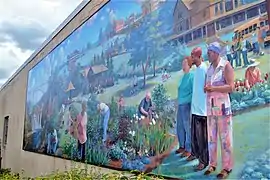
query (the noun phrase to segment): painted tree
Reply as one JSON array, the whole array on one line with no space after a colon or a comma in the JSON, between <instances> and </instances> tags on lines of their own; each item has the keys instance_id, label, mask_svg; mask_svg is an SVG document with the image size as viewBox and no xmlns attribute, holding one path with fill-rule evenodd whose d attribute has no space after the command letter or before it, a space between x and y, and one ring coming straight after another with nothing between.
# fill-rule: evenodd
<instances>
[{"instance_id":1,"label":"painted tree","mask_svg":"<svg viewBox=\"0 0 270 180\"><path fill-rule=\"evenodd\" d=\"M130 35L130 37L129 41L132 42L132 48L130 49L131 53L131 57L129 60L128 64L133 67L134 71L139 65L142 69L144 84L143 82L144 87L146 83L146 73L150 63L150 54L149 54L151 43L150 45L149 37L147 31L147 22L144 18L138 28L134 28Z\"/></svg>"}]
</instances>

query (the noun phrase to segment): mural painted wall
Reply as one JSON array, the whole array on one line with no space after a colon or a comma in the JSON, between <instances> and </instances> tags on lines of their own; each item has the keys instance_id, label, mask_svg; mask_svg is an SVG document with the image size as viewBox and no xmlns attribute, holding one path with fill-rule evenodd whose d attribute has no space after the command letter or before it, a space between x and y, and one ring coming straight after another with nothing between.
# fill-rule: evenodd
<instances>
[{"instance_id":1,"label":"mural painted wall","mask_svg":"<svg viewBox=\"0 0 270 180\"><path fill-rule=\"evenodd\" d=\"M197 0L192 1L154 0L150 1L144 0L122 1L112 0L73 33L29 72L28 81L23 150L34 152L125 170L137 170L172 177L188 179L203 179L206 171L213 178L224 168L219 178L229 174L231 179L253 179L270 178L269 159L270 154L269 137L269 112L270 92L269 67L269 28L264 1L229 1L216 3ZM208 168L209 161L214 168ZM219 135L222 141L218 144ZM222 149L222 153L215 154ZM223 164L220 163L223 155ZM210 171L216 168L216 172Z\"/></svg>"}]
</instances>

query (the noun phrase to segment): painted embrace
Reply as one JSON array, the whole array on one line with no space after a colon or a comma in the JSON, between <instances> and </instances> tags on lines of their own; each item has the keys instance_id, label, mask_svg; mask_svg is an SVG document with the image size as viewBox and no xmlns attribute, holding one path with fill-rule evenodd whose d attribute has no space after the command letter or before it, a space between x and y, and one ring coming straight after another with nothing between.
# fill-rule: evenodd
<instances>
[{"instance_id":1,"label":"painted embrace","mask_svg":"<svg viewBox=\"0 0 270 180\"><path fill-rule=\"evenodd\" d=\"M179 154L183 157L187 157L187 161L198 159L199 163L195 170L198 171L204 170L208 165L208 169L204 173L206 176L212 173L216 170L217 164L217 157L218 135L221 139L222 161L222 169L216 178L223 179L228 177L233 167L233 156L232 152L233 148L232 135L232 114L229 93L233 91L234 87L234 71L228 60L220 57L221 49L219 43L215 42L208 46L208 50L207 52L210 64L209 69L202 58L202 50L198 47L193 49L190 57L185 58L182 65L184 74L180 82L178 89L178 101L177 124L177 132L180 148L175 152ZM196 66L195 72L190 72L190 69L194 63Z\"/></svg>"}]
</instances>

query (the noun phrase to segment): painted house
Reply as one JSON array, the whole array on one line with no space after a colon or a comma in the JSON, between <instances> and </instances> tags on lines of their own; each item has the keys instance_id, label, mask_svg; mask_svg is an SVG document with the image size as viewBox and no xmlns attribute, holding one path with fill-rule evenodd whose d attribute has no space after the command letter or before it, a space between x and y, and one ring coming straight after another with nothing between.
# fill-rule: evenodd
<instances>
[{"instance_id":1,"label":"painted house","mask_svg":"<svg viewBox=\"0 0 270 180\"><path fill-rule=\"evenodd\" d=\"M182 32L178 32L167 39L170 41L179 41L185 43L189 45L193 45L207 38L207 39L211 38L216 34L227 32L233 30L237 26L242 24L247 21L260 16L266 13L266 0L261 0L249 2L233 0L229 0L223 1L219 0L213 1L187 0L177 0L183 2L178 4L185 4L189 12L189 17L186 17L186 20L190 21L190 26L188 31ZM174 27L177 27L178 23L180 23L184 20L176 20ZM185 8L181 7L180 11Z\"/></svg>"}]
</instances>

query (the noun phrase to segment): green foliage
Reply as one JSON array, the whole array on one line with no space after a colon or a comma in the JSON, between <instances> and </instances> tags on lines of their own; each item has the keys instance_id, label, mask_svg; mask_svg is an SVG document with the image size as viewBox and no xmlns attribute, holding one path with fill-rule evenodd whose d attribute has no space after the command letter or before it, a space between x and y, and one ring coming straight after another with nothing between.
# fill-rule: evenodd
<instances>
[{"instance_id":1,"label":"green foliage","mask_svg":"<svg viewBox=\"0 0 270 180\"><path fill-rule=\"evenodd\" d=\"M77 142L74 138L70 136L69 138L67 134L65 137L62 138L66 138L64 140L64 144L60 146L62 147L63 155L69 157L67 158L71 158L76 154L77 150Z\"/></svg>"},{"instance_id":2,"label":"green foliage","mask_svg":"<svg viewBox=\"0 0 270 180\"><path fill-rule=\"evenodd\" d=\"M117 160L126 159L127 157L126 155L119 145L115 145L109 150L108 154L109 158L113 160Z\"/></svg>"},{"instance_id":3,"label":"green foliage","mask_svg":"<svg viewBox=\"0 0 270 180\"><path fill-rule=\"evenodd\" d=\"M167 91L163 84L158 84L153 90L152 94L152 98L154 105L155 103L155 108L157 112L161 112L163 111L164 107L168 102L169 96L167 95Z\"/></svg>"},{"instance_id":4,"label":"green foliage","mask_svg":"<svg viewBox=\"0 0 270 180\"><path fill-rule=\"evenodd\" d=\"M105 180L155 180L162 179L154 176L151 177L146 174L142 174L136 175L125 172L118 172L106 173L100 169L98 168L81 168L75 167L70 170L62 172L56 171L54 173L44 176L42 176L34 178L24 177L20 177L20 174L11 172L10 169L1 169L0 172L0 179L3 180L20 180L18 179L25 180L55 180L64 180L62 179L69 180L78 180L82 179L87 180L98 180L96 179Z\"/></svg>"},{"instance_id":5,"label":"green foliage","mask_svg":"<svg viewBox=\"0 0 270 180\"><path fill-rule=\"evenodd\" d=\"M116 117L118 114L118 106L117 102L113 96L111 99L110 105L109 103L110 111L110 117Z\"/></svg>"},{"instance_id":6,"label":"green foliage","mask_svg":"<svg viewBox=\"0 0 270 180\"><path fill-rule=\"evenodd\" d=\"M90 147L92 148L87 149L87 153L86 156L87 162L92 163L90 164L101 165L108 165L109 162L108 157L108 153L107 149L102 147L98 145L94 146ZM91 145L91 142L90 143Z\"/></svg>"}]
</instances>

